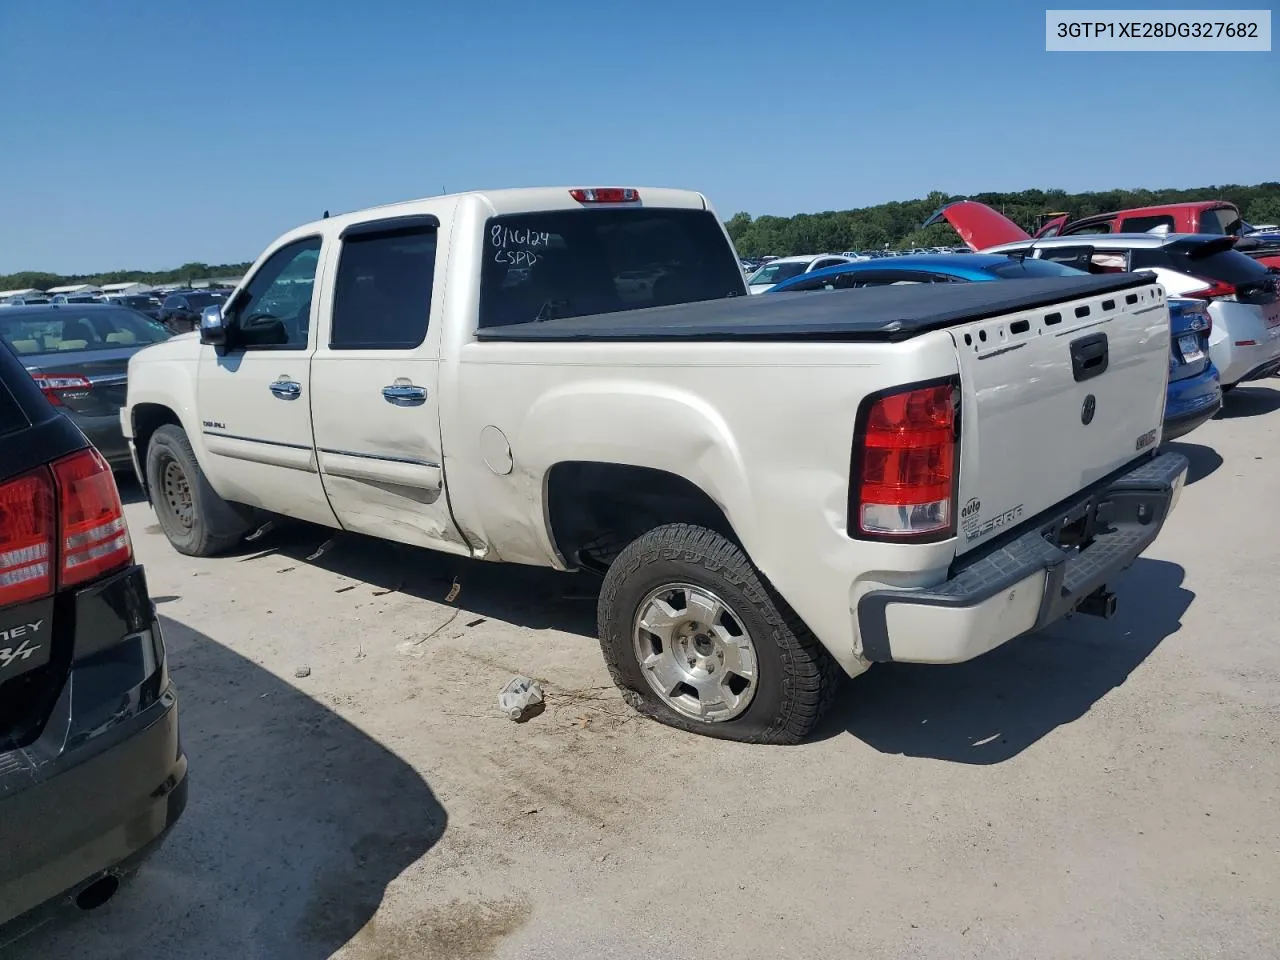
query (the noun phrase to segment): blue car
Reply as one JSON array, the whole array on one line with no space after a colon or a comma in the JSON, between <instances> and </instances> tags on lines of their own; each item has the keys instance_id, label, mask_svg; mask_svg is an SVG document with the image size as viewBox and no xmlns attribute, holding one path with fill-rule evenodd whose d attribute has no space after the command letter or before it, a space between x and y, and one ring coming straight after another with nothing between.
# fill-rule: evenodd
<instances>
[{"instance_id":1,"label":"blue car","mask_svg":"<svg viewBox=\"0 0 1280 960\"><path fill-rule=\"evenodd\" d=\"M990 254L926 254L884 258L838 265L802 274L776 284L769 293L804 290L837 289L911 282L969 282L1011 279L1035 279L1064 276L1078 276L1082 272L1074 268L1049 261Z\"/></svg>"},{"instance_id":2,"label":"blue car","mask_svg":"<svg viewBox=\"0 0 1280 960\"><path fill-rule=\"evenodd\" d=\"M1038 259L989 254L905 256L845 264L800 275L775 285L768 293L855 288L900 283L975 282L1079 275L1081 271L1065 265ZM1171 321L1170 361L1163 434L1165 441L1183 436L1216 414L1223 404L1218 372L1207 355L1211 320L1205 301L1174 297L1168 301Z\"/></svg>"},{"instance_id":3,"label":"blue car","mask_svg":"<svg viewBox=\"0 0 1280 960\"><path fill-rule=\"evenodd\" d=\"M1208 342L1212 322L1206 301L1186 298L1170 298L1168 302L1170 314L1172 340L1163 434L1165 441L1183 436L1216 414L1223 405L1222 392L1217 371L1208 355Z\"/></svg>"}]
</instances>

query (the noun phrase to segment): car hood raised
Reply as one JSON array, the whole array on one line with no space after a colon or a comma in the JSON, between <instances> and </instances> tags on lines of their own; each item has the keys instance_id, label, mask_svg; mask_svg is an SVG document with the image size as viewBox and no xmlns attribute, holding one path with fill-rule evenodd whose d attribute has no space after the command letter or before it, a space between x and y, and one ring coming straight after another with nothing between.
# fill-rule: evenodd
<instances>
[{"instance_id":1,"label":"car hood raised","mask_svg":"<svg viewBox=\"0 0 1280 960\"><path fill-rule=\"evenodd\" d=\"M1031 239L1030 235L1015 223L992 208L976 201L962 200L945 205L928 218L922 225L926 227L946 220L972 250L980 251L996 245Z\"/></svg>"}]
</instances>

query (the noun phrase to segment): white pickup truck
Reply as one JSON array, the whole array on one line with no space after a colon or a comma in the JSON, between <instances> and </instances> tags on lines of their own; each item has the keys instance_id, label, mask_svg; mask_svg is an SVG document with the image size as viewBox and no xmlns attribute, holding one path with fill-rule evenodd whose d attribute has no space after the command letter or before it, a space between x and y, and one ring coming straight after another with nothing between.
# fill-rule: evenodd
<instances>
[{"instance_id":1,"label":"white pickup truck","mask_svg":"<svg viewBox=\"0 0 1280 960\"><path fill-rule=\"evenodd\" d=\"M223 308L207 312L199 331L138 352L131 360L122 426L161 526L178 551L203 557L234 547L262 516L274 514L479 559L601 572L598 631L609 670L633 707L663 722L723 738L794 743L813 728L843 674L856 675L878 660L941 663L964 661L1075 610L1107 615L1115 604L1107 583L1155 539L1186 478L1186 459L1158 452L1167 373L1169 326L1164 290L1144 273L748 297L736 255L714 211L700 193L648 188L537 188L442 196L323 219L284 234L261 256Z\"/></svg>"}]
</instances>

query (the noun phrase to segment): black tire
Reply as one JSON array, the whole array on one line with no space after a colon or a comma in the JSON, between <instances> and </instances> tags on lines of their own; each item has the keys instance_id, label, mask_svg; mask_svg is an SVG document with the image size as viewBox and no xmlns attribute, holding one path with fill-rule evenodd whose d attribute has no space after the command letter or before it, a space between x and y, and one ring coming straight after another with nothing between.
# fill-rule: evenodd
<instances>
[{"instance_id":1,"label":"black tire","mask_svg":"<svg viewBox=\"0 0 1280 960\"><path fill-rule=\"evenodd\" d=\"M146 451L146 471L149 491L160 526L173 547L182 554L201 557L213 556L238 544L250 529L250 520L247 511L222 499L212 488L197 461L185 431L174 425L166 425L156 429ZM190 510L184 509L181 487L184 482Z\"/></svg>"},{"instance_id":2,"label":"black tire","mask_svg":"<svg viewBox=\"0 0 1280 960\"><path fill-rule=\"evenodd\" d=\"M598 628L603 655L612 678L626 700L637 712L665 724L710 737L754 743L793 744L802 741L815 727L833 700L844 672L786 603L764 582L741 548L713 530L689 524L673 524L655 528L628 545L610 566L603 583L598 603ZM756 689L748 706L736 717L719 721L700 720L681 713L659 697L642 672L633 633L640 606L651 592L672 583L685 583L710 590L727 604L750 637L756 653Z\"/></svg>"}]
</instances>

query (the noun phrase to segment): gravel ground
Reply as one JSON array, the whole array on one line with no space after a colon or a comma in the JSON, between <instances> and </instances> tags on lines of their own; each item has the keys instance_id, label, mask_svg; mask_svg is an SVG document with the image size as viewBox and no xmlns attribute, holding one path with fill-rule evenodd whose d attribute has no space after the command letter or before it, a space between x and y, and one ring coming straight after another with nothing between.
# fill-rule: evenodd
<instances>
[{"instance_id":1,"label":"gravel ground","mask_svg":"<svg viewBox=\"0 0 1280 960\"><path fill-rule=\"evenodd\" d=\"M609 685L594 636L593 583L525 568L487 566L345 536L311 560L329 533L308 527L278 531L236 557L193 561L170 551L145 503L129 506L131 527L164 621L191 765L191 806L168 843L131 886L100 911L39 933L11 951L13 958L345 960L605 958L844 955L865 958L1170 958L1274 956L1280 937L1280 594L1275 505L1280 494L1280 391L1247 387L1230 396L1226 413L1175 446L1192 457L1194 481L1155 547L1121 579L1119 615L1107 622L1078 617L963 666L882 666L845 685L838 707L813 742L797 748L742 747L683 734L632 717ZM545 714L518 726L495 713L496 691L516 671L542 678L553 695Z\"/></svg>"}]
</instances>

